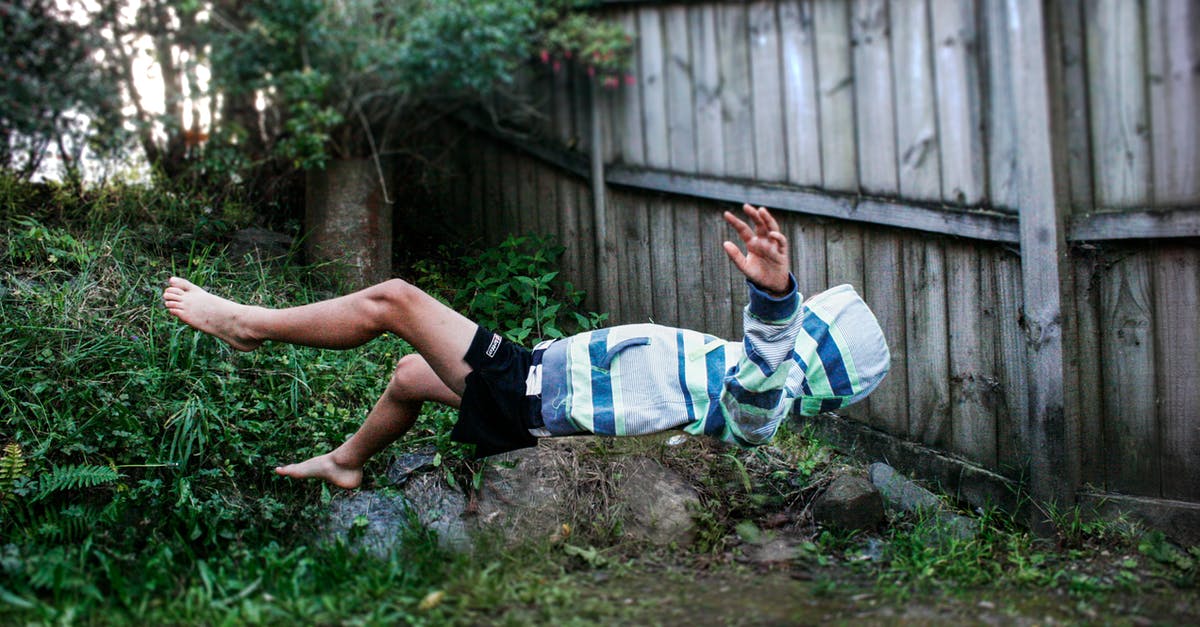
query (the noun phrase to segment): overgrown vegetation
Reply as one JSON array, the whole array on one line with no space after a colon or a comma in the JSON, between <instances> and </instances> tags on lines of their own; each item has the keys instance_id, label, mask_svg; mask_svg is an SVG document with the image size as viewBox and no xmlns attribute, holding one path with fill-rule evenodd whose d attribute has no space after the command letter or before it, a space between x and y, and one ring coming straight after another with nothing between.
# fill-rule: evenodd
<instances>
[{"instance_id":1,"label":"overgrown vegetation","mask_svg":"<svg viewBox=\"0 0 1200 627\"><path fill-rule=\"evenodd\" d=\"M312 528L334 495L329 488L275 477L272 467L327 451L355 429L407 345L387 336L352 352L321 351L276 345L241 354L178 323L163 311L159 299L166 276L179 273L237 300L266 305L305 303L341 292L321 271L292 258L232 257L225 245L233 231L252 217L245 207L181 191L115 186L85 192L0 178L0 590L0 622L93 623L548 623L629 621L658 616L673 623L670 607L686 607L698 575L739 587L738 598L772 593L768 569L807 579L802 598L858 598L864 590L901 604L926 595L980 589L1050 590L1084 605L1158 584L1194 588L1200 554L1133 527L1092 522L1077 511L1054 513L1064 534L1056 544L1037 539L999 513L985 512L974 540L930 542L934 519L896 516L880 534L848 534L814 525L809 506L836 473L854 471L849 462L803 429L784 428L772 446L742 452L693 438L684 445L647 447L636 440L598 441L589 458L577 460L579 491L604 490L600 464L606 456L648 455L692 480L702 493L696 544L685 550L648 551L628 544L604 508L580 505L570 542L534 541L512 549L493 547L471 556L445 553L429 533L413 530L389 559L368 558L343 547L312 543ZM604 323L603 316L579 311L580 294L556 274L557 247L541 239L517 238L483 252L445 251L410 272L424 287L497 330L526 343ZM472 476L446 435L453 413L430 407L406 442L414 446L436 446L449 473ZM744 562L752 551L783 537L796 551L781 562ZM383 477L387 454L378 457L366 475ZM648 575L659 588L651 594L640 587ZM675 588L664 588L672 573L683 573Z\"/></svg>"}]
</instances>

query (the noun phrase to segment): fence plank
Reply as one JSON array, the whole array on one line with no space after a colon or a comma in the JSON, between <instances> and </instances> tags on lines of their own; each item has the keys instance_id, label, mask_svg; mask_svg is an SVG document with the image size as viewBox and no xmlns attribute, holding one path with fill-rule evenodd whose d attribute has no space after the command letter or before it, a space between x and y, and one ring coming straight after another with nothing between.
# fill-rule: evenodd
<instances>
[{"instance_id":1,"label":"fence plank","mask_svg":"<svg viewBox=\"0 0 1200 627\"><path fill-rule=\"evenodd\" d=\"M1145 93L1145 51L1142 28L1133 26L1141 23L1140 3L1126 0L1095 0L1087 4L1087 34L1088 78L1091 110L1092 164L1094 172L1095 202L1101 207L1123 207L1148 203L1150 199L1151 163L1147 130L1149 122Z\"/></svg>"},{"instance_id":2,"label":"fence plank","mask_svg":"<svg viewBox=\"0 0 1200 627\"><path fill-rule=\"evenodd\" d=\"M1075 258L1074 269L1075 275L1076 353L1079 357L1078 388L1088 392L1080 396L1080 431L1083 436L1080 440L1080 480L1082 484L1090 484L1102 489L1105 485L1103 421L1105 389L1103 385L1101 354L1101 335L1099 309L1099 268L1101 263L1096 254L1078 254Z\"/></svg>"},{"instance_id":3,"label":"fence plank","mask_svg":"<svg viewBox=\"0 0 1200 627\"><path fill-rule=\"evenodd\" d=\"M641 72L642 117L645 157L645 165L654 168L667 168L670 164L670 150L667 114L667 98L664 73L664 46L659 7L650 6L637 11L639 37L638 42Z\"/></svg>"},{"instance_id":4,"label":"fence plank","mask_svg":"<svg viewBox=\"0 0 1200 627\"><path fill-rule=\"evenodd\" d=\"M616 98L615 123L612 131L615 135L616 159L625 164L641 165L645 163L646 155L643 130L642 90L646 82L645 69L639 69L636 73L636 80L631 84L622 86ZM638 41L641 37L636 16L632 11L623 11L619 16L619 24ZM635 62L639 68L642 61L641 48L639 43Z\"/></svg>"},{"instance_id":5,"label":"fence plank","mask_svg":"<svg viewBox=\"0 0 1200 627\"><path fill-rule=\"evenodd\" d=\"M826 255L828 284L832 286L848 283L861 291L864 274L863 267L864 263L862 226L850 223L834 223L825 226L826 240L825 251Z\"/></svg>"},{"instance_id":6,"label":"fence plank","mask_svg":"<svg viewBox=\"0 0 1200 627\"><path fill-rule=\"evenodd\" d=\"M644 209L648 211L649 233L649 244L651 256L651 268L650 281L652 304L650 319L658 323L679 327L679 292L677 279L681 273L691 272L695 269L682 266L676 267L676 231L677 226L674 204L671 200L661 196L648 198ZM664 282L660 277L669 277Z\"/></svg>"},{"instance_id":7,"label":"fence plank","mask_svg":"<svg viewBox=\"0 0 1200 627\"><path fill-rule=\"evenodd\" d=\"M696 111L692 80L694 70L692 62L688 29L689 16L685 6L670 6L663 9L666 53L665 77L670 155L669 166L673 171L693 173L697 170L697 154L695 122Z\"/></svg>"},{"instance_id":8,"label":"fence plank","mask_svg":"<svg viewBox=\"0 0 1200 627\"><path fill-rule=\"evenodd\" d=\"M1195 203L1200 197L1200 121L1197 114L1200 109L1200 80L1196 68L1200 67L1200 7L1194 2L1163 0L1147 0L1147 26L1149 90L1155 202L1162 204Z\"/></svg>"},{"instance_id":9,"label":"fence plank","mask_svg":"<svg viewBox=\"0 0 1200 627\"><path fill-rule=\"evenodd\" d=\"M1093 207L1092 178L1090 159L1091 149L1087 100L1086 57L1082 0L1061 0L1056 3L1059 14L1058 24L1060 30L1064 87L1062 91L1068 160L1069 199L1074 212L1087 211Z\"/></svg>"},{"instance_id":10,"label":"fence plank","mask_svg":"<svg viewBox=\"0 0 1200 627\"><path fill-rule=\"evenodd\" d=\"M1155 362L1150 266L1148 254L1138 252L1112 264L1102 285L1101 300L1103 339L1101 356L1104 367L1104 389L1121 392L1105 397L1105 437L1107 450L1115 453L1106 458L1109 489L1130 494L1156 496L1160 493L1160 470L1156 405Z\"/></svg>"},{"instance_id":11,"label":"fence plank","mask_svg":"<svg viewBox=\"0 0 1200 627\"><path fill-rule=\"evenodd\" d=\"M754 138L754 125L751 101L750 66L748 51L748 28L745 7L740 3L723 4L718 7L718 47L720 70L719 92L722 106L722 129L724 152L724 175L740 178L751 178L755 175Z\"/></svg>"},{"instance_id":12,"label":"fence plank","mask_svg":"<svg viewBox=\"0 0 1200 627\"><path fill-rule=\"evenodd\" d=\"M593 195L588 182L582 179L569 179L568 184L572 190L569 197L573 197L576 214L576 235L573 241L578 249L578 256L581 265L580 288L587 292L586 304L590 310L600 312L611 311L614 318L618 312L616 308L610 304L602 302L602 287L600 283L598 253L594 234L595 213L593 203Z\"/></svg>"},{"instance_id":13,"label":"fence plank","mask_svg":"<svg viewBox=\"0 0 1200 627\"><path fill-rule=\"evenodd\" d=\"M985 147L982 138L981 101L975 3L956 0L932 0L930 8L935 56L937 135L941 158L942 198L948 202L972 206L981 203L985 197L984 162Z\"/></svg>"},{"instance_id":14,"label":"fence plank","mask_svg":"<svg viewBox=\"0 0 1200 627\"><path fill-rule=\"evenodd\" d=\"M786 143L787 181L799 185L818 186L822 183L821 166L821 142L818 110L813 23L814 18L811 0L782 2L779 7L784 105L784 134ZM848 143L848 135L841 141Z\"/></svg>"},{"instance_id":15,"label":"fence plank","mask_svg":"<svg viewBox=\"0 0 1200 627\"><path fill-rule=\"evenodd\" d=\"M700 202L701 251L703 262L703 299L705 319L704 330L720 337L732 339L737 337L732 313L730 284L731 265L722 249L722 242L730 239L727 231L728 227L722 217L722 208L718 203Z\"/></svg>"},{"instance_id":16,"label":"fence plank","mask_svg":"<svg viewBox=\"0 0 1200 627\"><path fill-rule=\"evenodd\" d=\"M1196 468L1200 455L1200 420L1195 419L1200 403L1200 325L1200 250L1190 247L1172 246L1158 254L1154 268L1154 301L1159 404L1162 451L1162 496L1168 498L1194 500L1200 499L1200 470Z\"/></svg>"},{"instance_id":17,"label":"fence plank","mask_svg":"<svg viewBox=\"0 0 1200 627\"><path fill-rule=\"evenodd\" d=\"M884 0L853 0L852 35L854 43L854 77L859 181L861 188L869 192L893 196L899 189L897 167L897 152L891 45L889 26L888 3ZM835 139L827 136L827 141Z\"/></svg>"},{"instance_id":18,"label":"fence plank","mask_svg":"<svg viewBox=\"0 0 1200 627\"><path fill-rule=\"evenodd\" d=\"M952 450L988 468L996 468L996 426L995 399L998 382L994 368L995 363L993 302L994 292L984 291L980 268L980 253L975 246L950 242L946 247L947 293L956 297L947 298L948 310L951 415L952 419Z\"/></svg>"},{"instance_id":19,"label":"fence plank","mask_svg":"<svg viewBox=\"0 0 1200 627\"><path fill-rule=\"evenodd\" d=\"M893 57L899 185L901 193L907 197L926 200L941 199L941 172L933 73L932 53L930 47L929 14L927 0L892 0L890 8L892 51Z\"/></svg>"},{"instance_id":20,"label":"fence plank","mask_svg":"<svg viewBox=\"0 0 1200 627\"><path fill-rule=\"evenodd\" d=\"M867 228L864 243L865 250L871 252L865 257L863 296L876 315L888 344L891 356L891 372L870 397L870 421L872 425L898 437L906 437L909 431L908 367L906 325L906 291L905 287L902 236L895 231Z\"/></svg>"},{"instance_id":21,"label":"fence plank","mask_svg":"<svg viewBox=\"0 0 1200 627\"><path fill-rule=\"evenodd\" d=\"M787 233L791 247L793 272L796 277L798 290L806 298L826 289L829 285L827 272L825 227L820 221L806 216L793 218L789 215L776 216L785 220L793 225Z\"/></svg>"},{"instance_id":22,"label":"fence plank","mask_svg":"<svg viewBox=\"0 0 1200 627\"><path fill-rule=\"evenodd\" d=\"M649 199L644 195L615 190L611 190L609 196L609 208L617 221L616 243L618 252L617 280L620 286L621 297L620 320L622 324L648 322L653 315L653 275L653 264L650 245Z\"/></svg>"},{"instance_id":23,"label":"fence plank","mask_svg":"<svg viewBox=\"0 0 1200 627\"><path fill-rule=\"evenodd\" d=\"M691 329L705 329L706 324L703 301L705 272L703 243L701 233L700 214L695 201L677 199L674 203L674 251L676 267L675 281L667 281L678 287L674 291L677 298L677 315L674 321L668 323Z\"/></svg>"},{"instance_id":24,"label":"fence plank","mask_svg":"<svg viewBox=\"0 0 1200 627\"><path fill-rule=\"evenodd\" d=\"M908 437L912 440L934 447L947 448L951 446L952 426L949 408L949 379L945 260L941 242L912 239L905 242L903 249L907 315L906 337L916 340L907 345L908 365L908 385L910 404Z\"/></svg>"},{"instance_id":25,"label":"fence plank","mask_svg":"<svg viewBox=\"0 0 1200 627\"><path fill-rule=\"evenodd\" d=\"M724 145L722 115L720 66L717 35L717 19L715 6L710 5L689 7L689 34L693 58L692 69L695 109L697 171L709 175L720 175L724 173Z\"/></svg>"},{"instance_id":26,"label":"fence plank","mask_svg":"<svg viewBox=\"0 0 1200 627\"><path fill-rule=\"evenodd\" d=\"M1010 66L1005 60L1013 58L1015 51L1010 38L1006 0L979 0L984 9L984 20L987 55L987 70L985 110L988 175L988 186L992 206L1015 210L1019 205L1017 197L1018 171L1020 160L1017 146L1016 111Z\"/></svg>"},{"instance_id":27,"label":"fence plank","mask_svg":"<svg viewBox=\"0 0 1200 627\"><path fill-rule=\"evenodd\" d=\"M1009 476L1028 477L1030 437L1026 418L1029 414L1028 379L1027 365L1029 357L1021 320L1024 304L1021 280L1020 257L1000 249L990 258L996 294L998 324L996 330L997 351L996 356L1002 394L998 415L1010 417L998 425L997 463L1001 471Z\"/></svg>"},{"instance_id":28,"label":"fence plank","mask_svg":"<svg viewBox=\"0 0 1200 627\"><path fill-rule=\"evenodd\" d=\"M788 169L784 130L782 74L780 64L779 35L775 0L752 2L748 8L749 43L752 115L756 180L778 182L786 179Z\"/></svg>"},{"instance_id":29,"label":"fence plank","mask_svg":"<svg viewBox=\"0 0 1200 627\"><path fill-rule=\"evenodd\" d=\"M536 181L538 200L535 209L537 213L539 231L542 235L551 237L561 245L562 241L559 237L561 219L557 186L557 179L565 174L539 161L535 161L537 177Z\"/></svg>"},{"instance_id":30,"label":"fence plank","mask_svg":"<svg viewBox=\"0 0 1200 627\"><path fill-rule=\"evenodd\" d=\"M838 191L858 191L858 167L857 144L849 139L855 136L855 96L849 6L845 0L815 0L813 7L813 20L815 35L815 53L822 179L825 188Z\"/></svg>"},{"instance_id":31,"label":"fence plank","mask_svg":"<svg viewBox=\"0 0 1200 627\"><path fill-rule=\"evenodd\" d=\"M540 233L541 225L539 206L539 188L537 179L538 175L539 163L531 157L524 154L518 153L517 157L520 176L519 183L520 187L519 198L520 196L519 214L521 222L521 232L526 234Z\"/></svg>"}]
</instances>

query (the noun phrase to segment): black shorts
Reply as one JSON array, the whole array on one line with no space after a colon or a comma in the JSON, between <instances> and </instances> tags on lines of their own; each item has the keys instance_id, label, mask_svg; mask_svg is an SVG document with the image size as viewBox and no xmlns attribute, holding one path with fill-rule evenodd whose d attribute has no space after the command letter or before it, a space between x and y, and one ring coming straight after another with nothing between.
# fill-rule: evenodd
<instances>
[{"instance_id":1,"label":"black shorts","mask_svg":"<svg viewBox=\"0 0 1200 627\"><path fill-rule=\"evenodd\" d=\"M451 437L454 441L476 445L475 456L478 458L536 445L536 438L530 434L527 425L533 412L541 409L532 405L540 402L540 397L526 396L526 379L533 362L532 352L479 326L463 360L473 369L466 377L458 419L451 432Z\"/></svg>"}]
</instances>

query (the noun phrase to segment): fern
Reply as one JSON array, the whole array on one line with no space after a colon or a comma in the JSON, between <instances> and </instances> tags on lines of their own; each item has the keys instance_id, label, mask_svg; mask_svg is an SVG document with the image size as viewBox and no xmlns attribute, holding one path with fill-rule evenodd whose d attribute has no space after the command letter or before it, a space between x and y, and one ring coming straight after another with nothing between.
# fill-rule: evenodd
<instances>
[{"instance_id":1,"label":"fern","mask_svg":"<svg viewBox=\"0 0 1200 627\"><path fill-rule=\"evenodd\" d=\"M0 460L0 503L6 502L11 496L13 488L17 480L24 476L26 464L20 445L14 441L4 446L4 453Z\"/></svg>"},{"instance_id":2,"label":"fern","mask_svg":"<svg viewBox=\"0 0 1200 627\"><path fill-rule=\"evenodd\" d=\"M107 466L81 464L62 467L56 466L45 476L39 481L39 493L31 500L34 502L42 500L55 492L92 487L117 481L121 475L115 468Z\"/></svg>"}]
</instances>

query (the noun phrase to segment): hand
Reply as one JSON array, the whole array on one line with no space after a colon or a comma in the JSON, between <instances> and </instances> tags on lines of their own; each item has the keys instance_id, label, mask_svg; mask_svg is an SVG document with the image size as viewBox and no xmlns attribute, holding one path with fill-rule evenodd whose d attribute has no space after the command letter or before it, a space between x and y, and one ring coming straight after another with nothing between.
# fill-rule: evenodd
<instances>
[{"instance_id":1,"label":"hand","mask_svg":"<svg viewBox=\"0 0 1200 627\"><path fill-rule=\"evenodd\" d=\"M790 275L787 238L779 231L779 225L766 209L745 204L742 208L754 225L753 229L730 212L724 212L724 218L737 232L746 247L745 255L733 242L725 241L723 245L732 262L753 284L775 296L785 295L790 287Z\"/></svg>"}]
</instances>

